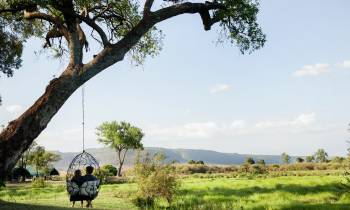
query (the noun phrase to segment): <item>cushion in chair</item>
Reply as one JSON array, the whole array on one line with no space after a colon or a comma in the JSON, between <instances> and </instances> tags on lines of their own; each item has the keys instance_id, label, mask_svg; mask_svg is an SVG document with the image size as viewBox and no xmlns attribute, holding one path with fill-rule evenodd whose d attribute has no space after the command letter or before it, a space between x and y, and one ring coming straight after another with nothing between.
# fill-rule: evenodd
<instances>
[{"instance_id":1,"label":"cushion in chair","mask_svg":"<svg viewBox=\"0 0 350 210\"><path fill-rule=\"evenodd\" d=\"M68 181L67 184L67 190L68 192L71 196L79 194L80 190L79 186L74 182Z\"/></svg>"},{"instance_id":2,"label":"cushion in chair","mask_svg":"<svg viewBox=\"0 0 350 210\"><path fill-rule=\"evenodd\" d=\"M88 181L84 182L80 188L80 195L87 196L93 199L94 198L97 196L99 188L99 180L94 180L96 181Z\"/></svg>"}]
</instances>

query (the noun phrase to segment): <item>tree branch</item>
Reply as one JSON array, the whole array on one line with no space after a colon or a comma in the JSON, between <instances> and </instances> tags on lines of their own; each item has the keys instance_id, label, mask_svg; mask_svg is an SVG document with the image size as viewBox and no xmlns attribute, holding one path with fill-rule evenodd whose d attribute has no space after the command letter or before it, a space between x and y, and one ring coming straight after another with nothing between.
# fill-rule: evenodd
<instances>
[{"instance_id":1,"label":"tree branch","mask_svg":"<svg viewBox=\"0 0 350 210\"><path fill-rule=\"evenodd\" d=\"M187 13L190 14L199 13L201 16L204 27L205 30L209 30L211 26L215 23L211 18L209 12L211 10L225 9L225 6L219 3L215 2L210 2L206 1L205 3L195 3L187 2L180 4L178 4L164 8L158 10L152 13L152 19L157 23L170 18L178 15Z\"/></svg>"},{"instance_id":2,"label":"tree branch","mask_svg":"<svg viewBox=\"0 0 350 210\"><path fill-rule=\"evenodd\" d=\"M45 20L54 24L58 25L62 25L62 23L57 19L52 16L45 13L34 11L35 12L30 12L26 10L24 10L24 18L28 20L36 19L40 19Z\"/></svg>"},{"instance_id":3,"label":"tree branch","mask_svg":"<svg viewBox=\"0 0 350 210\"><path fill-rule=\"evenodd\" d=\"M68 40L68 31L67 29L59 19L53 16L46 14L47 13L37 12L38 11L31 12L24 10L24 19L31 20L35 19L39 19L47 21L55 25L56 27L63 36ZM50 31L49 30L47 37L48 38L49 38L58 37L56 36L52 36L52 37L49 35Z\"/></svg>"},{"instance_id":4,"label":"tree branch","mask_svg":"<svg viewBox=\"0 0 350 210\"><path fill-rule=\"evenodd\" d=\"M187 13L191 14L203 12L203 10L210 11L208 10L226 9L222 4L209 2L201 3L191 3L187 2L185 3L179 4L160 9L156 11L151 13L149 17L145 17L130 31L119 41L116 43L107 47L94 57L94 59L88 63L84 65L83 72L81 76L83 81L87 81L88 80L106 68L123 59L125 55L142 37L145 33L157 23L175 16ZM209 28L213 23L210 18L210 21L207 20L203 21L206 25L205 24L205 29Z\"/></svg>"},{"instance_id":5,"label":"tree branch","mask_svg":"<svg viewBox=\"0 0 350 210\"><path fill-rule=\"evenodd\" d=\"M149 16L151 12L151 8L153 4L154 0L146 0L144 6L143 14L145 18L146 17Z\"/></svg>"},{"instance_id":6,"label":"tree branch","mask_svg":"<svg viewBox=\"0 0 350 210\"><path fill-rule=\"evenodd\" d=\"M93 20L87 17L82 16L77 14L77 18L78 18L84 22L96 31L99 35L104 46L106 46L110 44L110 42L109 42L105 33L101 27L96 24Z\"/></svg>"}]
</instances>

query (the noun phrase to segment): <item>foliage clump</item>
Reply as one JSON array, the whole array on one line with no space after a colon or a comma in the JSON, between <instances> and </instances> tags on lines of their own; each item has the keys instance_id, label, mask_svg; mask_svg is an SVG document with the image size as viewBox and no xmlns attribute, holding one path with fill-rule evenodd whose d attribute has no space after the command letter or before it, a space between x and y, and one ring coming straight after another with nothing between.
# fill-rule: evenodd
<instances>
[{"instance_id":1,"label":"foliage clump","mask_svg":"<svg viewBox=\"0 0 350 210\"><path fill-rule=\"evenodd\" d=\"M44 188L48 185L46 185L44 177L38 177L34 179L33 179L32 183L32 187L35 188Z\"/></svg>"},{"instance_id":2,"label":"foliage clump","mask_svg":"<svg viewBox=\"0 0 350 210\"><path fill-rule=\"evenodd\" d=\"M108 177L117 176L118 170L117 168L110 164L106 165L105 165L101 167L99 171L96 175L102 183L109 183L108 181Z\"/></svg>"},{"instance_id":3,"label":"foliage clump","mask_svg":"<svg viewBox=\"0 0 350 210\"><path fill-rule=\"evenodd\" d=\"M204 165L205 164L204 161L201 160L197 161L193 160L189 160L188 163L189 164L195 164Z\"/></svg>"},{"instance_id":4,"label":"foliage clump","mask_svg":"<svg viewBox=\"0 0 350 210\"><path fill-rule=\"evenodd\" d=\"M136 181L138 188L137 195L134 201L135 205L142 207L149 206L153 206L155 199L164 199L170 204L174 196L178 190L179 186L175 173L171 165L164 163L165 157L163 154L157 153L152 156L148 154L142 155L138 154L135 165L134 170Z\"/></svg>"}]
</instances>

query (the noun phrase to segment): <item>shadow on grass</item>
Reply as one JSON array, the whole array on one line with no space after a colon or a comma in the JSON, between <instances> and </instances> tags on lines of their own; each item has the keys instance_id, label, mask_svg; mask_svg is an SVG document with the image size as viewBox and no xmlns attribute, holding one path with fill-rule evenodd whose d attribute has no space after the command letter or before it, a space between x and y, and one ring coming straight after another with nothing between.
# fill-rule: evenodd
<instances>
[{"instance_id":1,"label":"shadow on grass","mask_svg":"<svg viewBox=\"0 0 350 210\"><path fill-rule=\"evenodd\" d=\"M26 204L20 203L16 203L1 201L0 199L0 209L3 210L49 210L66 210L71 209L73 208L65 207L61 207L45 205Z\"/></svg>"},{"instance_id":2,"label":"shadow on grass","mask_svg":"<svg viewBox=\"0 0 350 210\"><path fill-rule=\"evenodd\" d=\"M244 209L244 206L234 206L241 198L259 194L261 195L278 192L283 192L295 194L300 196L304 196L327 192L331 194L324 204L291 203L286 203L286 205L278 208L279 209L344 209L350 209L350 205L340 204L332 204L327 202L336 202L341 196L345 192L339 189L339 185L336 183L331 183L329 184L309 186L305 186L294 184L277 184L273 187L268 188L255 186L235 189L226 187L214 187L206 189L193 189L181 190L180 194L180 198L175 209L183 209L182 207L190 206L195 207L202 206L202 208L192 208L195 209ZM265 209L267 206L261 206L252 209ZM227 207L221 206L219 205L224 205Z\"/></svg>"},{"instance_id":3,"label":"shadow on grass","mask_svg":"<svg viewBox=\"0 0 350 210\"><path fill-rule=\"evenodd\" d=\"M327 203L325 204L300 204L290 205L283 207L279 208L282 210L346 210L350 209L350 208L349 204L331 204Z\"/></svg>"},{"instance_id":4,"label":"shadow on grass","mask_svg":"<svg viewBox=\"0 0 350 210\"><path fill-rule=\"evenodd\" d=\"M261 194L277 192L284 192L291 193L299 195L304 195L318 193L328 192L332 193L336 195L340 195L344 193L335 182L330 184L319 185L311 186L305 186L294 184L278 184L271 188L254 186L252 187L238 188L236 189L224 187L215 187L209 188L205 190L202 189L198 190L194 190L190 189L182 190L180 194L185 195L183 194L188 194L195 195L196 197L211 196L209 195L235 196L239 197L248 196L255 194Z\"/></svg>"}]
</instances>

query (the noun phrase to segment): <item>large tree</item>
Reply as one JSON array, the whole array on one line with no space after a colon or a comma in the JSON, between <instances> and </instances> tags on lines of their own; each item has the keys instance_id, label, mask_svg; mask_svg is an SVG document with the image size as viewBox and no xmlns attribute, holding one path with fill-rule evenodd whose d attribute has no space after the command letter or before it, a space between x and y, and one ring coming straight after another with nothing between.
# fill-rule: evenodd
<instances>
[{"instance_id":1,"label":"large tree","mask_svg":"<svg viewBox=\"0 0 350 210\"><path fill-rule=\"evenodd\" d=\"M121 171L125 160L126 155L129 150L136 149L143 149L143 145L141 141L144 135L141 129L131 125L130 123L124 122L119 122L114 121L110 122L105 122L97 128L97 134L99 137L98 141L114 149L117 153L118 170L117 175L120 176L122 175Z\"/></svg>"},{"instance_id":2,"label":"large tree","mask_svg":"<svg viewBox=\"0 0 350 210\"><path fill-rule=\"evenodd\" d=\"M21 155L45 128L52 118L63 105L68 98L84 83L102 71L116 63L123 60L126 54L130 53L135 62L142 62L147 55L156 55L160 49L160 40L162 36L155 26L158 23L182 14L199 14L205 30L210 30L215 23L221 29L220 40L225 39L239 47L242 53L251 52L263 46L265 41L265 36L257 23L257 16L259 4L256 0L217 0L201 2L193 2L178 0L167 0L163 2L158 2L153 6L154 0L145 0L141 2L133 0L0 0L0 72L11 77L14 69L18 69L21 65L21 57L24 44L30 37L43 38L43 47L54 52L57 56L66 55L69 60L61 75L49 82L43 95L27 110L19 117L8 124L6 128L0 133L0 182L15 164ZM100 44L101 50L94 55L89 62L83 63L84 49L88 50L88 40L95 41Z\"/></svg>"}]
</instances>

